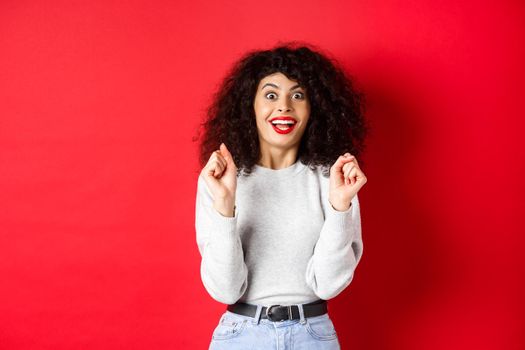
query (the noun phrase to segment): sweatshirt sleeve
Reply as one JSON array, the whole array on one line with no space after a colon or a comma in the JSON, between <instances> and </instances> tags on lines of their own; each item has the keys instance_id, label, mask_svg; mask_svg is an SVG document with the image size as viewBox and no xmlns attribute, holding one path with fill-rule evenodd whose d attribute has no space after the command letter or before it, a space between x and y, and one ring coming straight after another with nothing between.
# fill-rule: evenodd
<instances>
[{"instance_id":1,"label":"sweatshirt sleeve","mask_svg":"<svg viewBox=\"0 0 525 350\"><path fill-rule=\"evenodd\" d=\"M328 199L327 195L323 194L322 197L325 220L312 256L308 262L306 272L306 279L307 283L318 297L325 300L333 298L343 291L352 281L354 273L363 253L363 244L361 234L361 223L359 202L357 193L352 200L350 208L345 211L339 211L333 208Z\"/></svg>"},{"instance_id":2,"label":"sweatshirt sleeve","mask_svg":"<svg viewBox=\"0 0 525 350\"><path fill-rule=\"evenodd\" d=\"M239 209L236 208L234 217L225 217L213 207L213 197L204 179L199 175L197 187L195 223L197 244L202 259L200 271L202 281L204 286L212 298L219 302L226 304L233 304L246 292L248 270L244 260L244 256L240 237L236 229Z\"/></svg>"}]
</instances>

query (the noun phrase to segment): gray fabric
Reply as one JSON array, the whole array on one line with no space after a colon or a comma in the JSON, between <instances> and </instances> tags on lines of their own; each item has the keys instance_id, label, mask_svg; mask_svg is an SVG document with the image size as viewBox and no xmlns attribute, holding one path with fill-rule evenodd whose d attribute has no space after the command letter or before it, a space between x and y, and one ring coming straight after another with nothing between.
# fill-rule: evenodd
<instances>
[{"instance_id":1,"label":"gray fabric","mask_svg":"<svg viewBox=\"0 0 525 350\"><path fill-rule=\"evenodd\" d=\"M360 211L358 197L354 196L351 207L343 212L335 210L328 201L329 179L323 176L321 166L313 170L299 161L286 168L275 170L256 165L250 176L237 176L236 208L234 217L225 217L214 208L212 194L203 178L199 176L197 186L195 226L197 243L201 258L201 278L204 286L212 298L224 304L233 304L237 301L267 306L275 304L286 305L308 303L320 299L328 300L335 297L350 284L363 252Z\"/></svg>"}]
</instances>

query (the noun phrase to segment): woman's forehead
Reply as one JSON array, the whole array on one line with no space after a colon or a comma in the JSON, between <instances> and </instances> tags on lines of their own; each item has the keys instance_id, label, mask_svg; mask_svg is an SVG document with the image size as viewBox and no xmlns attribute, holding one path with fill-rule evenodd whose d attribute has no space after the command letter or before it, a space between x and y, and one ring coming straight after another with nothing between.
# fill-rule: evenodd
<instances>
[{"instance_id":1,"label":"woman's forehead","mask_svg":"<svg viewBox=\"0 0 525 350\"><path fill-rule=\"evenodd\" d=\"M282 85L289 85L293 87L297 86L302 87L300 83L299 83L295 80L290 79L285 75L282 73L278 72L266 76L262 78L259 82L259 88L262 89L265 85L274 86L272 87L282 88Z\"/></svg>"},{"instance_id":2,"label":"woman's forehead","mask_svg":"<svg viewBox=\"0 0 525 350\"><path fill-rule=\"evenodd\" d=\"M261 78L260 82L272 80L290 80L286 75L281 72L276 72L265 76L262 78Z\"/></svg>"}]
</instances>

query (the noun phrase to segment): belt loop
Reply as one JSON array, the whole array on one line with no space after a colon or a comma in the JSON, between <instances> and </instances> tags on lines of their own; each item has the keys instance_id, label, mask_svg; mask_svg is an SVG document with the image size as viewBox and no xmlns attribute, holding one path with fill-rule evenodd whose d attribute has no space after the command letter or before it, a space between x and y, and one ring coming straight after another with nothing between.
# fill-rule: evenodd
<instances>
[{"instance_id":1,"label":"belt loop","mask_svg":"<svg viewBox=\"0 0 525 350\"><path fill-rule=\"evenodd\" d=\"M300 322L302 325L306 324L306 320L304 316L304 313L303 304L297 304L299 311L300 318Z\"/></svg>"},{"instance_id":2,"label":"belt loop","mask_svg":"<svg viewBox=\"0 0 525 350\"><path fill-rule=\"evenodd\" d=\"M262 309L264 307L261 305L257 305L257 308L256 313L253 320L252 319L252 323L258 325L259 323L260 318Z\"/></svg>"}]
</instances>

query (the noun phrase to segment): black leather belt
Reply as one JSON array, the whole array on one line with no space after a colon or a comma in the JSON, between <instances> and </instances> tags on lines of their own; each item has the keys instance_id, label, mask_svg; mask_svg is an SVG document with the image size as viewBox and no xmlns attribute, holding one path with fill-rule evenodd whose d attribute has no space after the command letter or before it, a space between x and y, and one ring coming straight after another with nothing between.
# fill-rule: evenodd
<instances>
[{"instance_id":1,"label":"black leather belt","mask_svg":"<svg viewBox=\"0 0 525 350\"><path fill-rule=\"evenodd\" d=\"M261 315L261 319L267 319L275 322L276 321L291 320L300 319L299 309L297 305L291 305L287 306L279 305L270 305L272 306L262 308ZM327 301L321 299L307 304L303 304L304 318L318 316L327 313ZM242 315L251 317L255 317L257 309L257 305L237 302L237 303L227 306L228 311Z\"/></svg>"}]
</instances>

